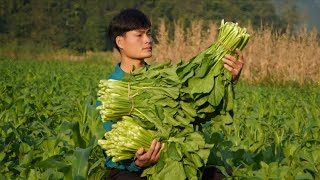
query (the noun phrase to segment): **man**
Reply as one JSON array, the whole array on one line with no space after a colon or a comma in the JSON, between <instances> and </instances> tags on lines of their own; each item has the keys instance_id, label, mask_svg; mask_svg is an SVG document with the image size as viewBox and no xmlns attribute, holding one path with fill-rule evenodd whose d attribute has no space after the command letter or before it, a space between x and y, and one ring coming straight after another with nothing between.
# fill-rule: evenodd
<instances>
[{"instance_id":1,"label":"man","mask_svg":"<svg viewBox=\"0 0 320 180\"><path fill-rule=\"evenodd\" d=\"M147 16L140 11L135 9L125 9L113 18L109 26L109 36L117 49L120 53L121 57L121 62L116 67L113 73L109 77L109 79L121 80L124 75L132 70L133 66L137 68L147 65L144 60L144 59L152 56L152 48L151 25L150 21ZM106 166L111 169L108 179L119 180L138 180L147 179L140 177L143 168L149 167L157 162L160 156L161 150L161 143L154 139L149 150L145 153L143 148L138 149L136 153L136 158L133 160L128 160L117 162L119 163L112 162L111 158L106 155L107 160L106 162ZM229 70L233 76L233 80L237 80L239 76L244 63L242 54L238 49L237 52L239 56L238 60L234 57L227 54L223 60L225 68ZM112 122L105 122L103 125L106 131L111 131ZM211 177L205 175L203 177Z\"/></svg>"}]
</instances>

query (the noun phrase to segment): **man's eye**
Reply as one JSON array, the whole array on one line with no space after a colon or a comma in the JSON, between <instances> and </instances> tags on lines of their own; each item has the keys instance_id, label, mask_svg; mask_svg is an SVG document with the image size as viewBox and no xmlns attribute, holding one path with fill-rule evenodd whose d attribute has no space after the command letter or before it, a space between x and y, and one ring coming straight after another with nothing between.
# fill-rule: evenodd
<instances>
[{"instance_id":1,"label":"man's eye","mask_svg":"<svg viewBox=\"0 0 320 180\"><path fill-rule=\"evenodd\" d=\"M140 37L143 35L141 34L136 35Z\"/></svg>"}]
</instances>

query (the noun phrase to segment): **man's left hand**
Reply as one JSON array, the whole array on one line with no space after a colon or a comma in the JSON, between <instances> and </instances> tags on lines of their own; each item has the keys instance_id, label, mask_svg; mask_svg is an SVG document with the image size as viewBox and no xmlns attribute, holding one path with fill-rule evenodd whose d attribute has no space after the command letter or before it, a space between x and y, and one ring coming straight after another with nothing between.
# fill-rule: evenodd
<instances>
[{"instance_id":1,"label":"man's left hand","mask_svg":"<svg viewBox=\"0 0 320 180\"><path fill-rule=\"evenodd\" d=\"M228 54L224 56L223 60L224 64L224 66L232 75L232 77L233 81L237 81L239 78L244 64L245 60L244 56L240 49L236 49L236 53L237 53L239 58L237 59L236 57L229 55Z\"/></svg>"}]
</instances>

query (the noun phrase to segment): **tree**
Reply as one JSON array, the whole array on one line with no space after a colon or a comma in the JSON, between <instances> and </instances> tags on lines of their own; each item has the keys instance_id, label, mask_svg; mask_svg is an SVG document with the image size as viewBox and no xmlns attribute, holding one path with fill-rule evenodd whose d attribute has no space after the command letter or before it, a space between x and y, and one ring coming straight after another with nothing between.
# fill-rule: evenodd
<instances>
[{"instance_id":1,"label":"tree","mask_svg":"<svg viewBox=\"0 0 320 180\"><path fill-rule=\"evenodd\" d=\"M67 48L82 52L89 50L91 51L110 50L112 46L110 41L107 37L107 27L114 15L124 8L136 8L141 10L149 16L153 25L152 33L157 32L158 26L160 19L164 19L170 35L174 33L174 22L182 22L185 28L189 26L193 20L202 20L205 26L213 22L220 23L221 19L228 21L235 21L243 24L250 22L255 27L259 27L261 23L272 25L276 28L286 28L288 24L296 24L300 21L297 15L297 7L287 6L283 11L279 17L271 0L200 0L133 0L129 1L123 0L89 0L62 0L58 1L54 0L3 0L0 6L0 43L5 44L8 39L13 39L23 43L27 42L37 45L51 46L57 48Z\"/></svg>"}]
</instances>

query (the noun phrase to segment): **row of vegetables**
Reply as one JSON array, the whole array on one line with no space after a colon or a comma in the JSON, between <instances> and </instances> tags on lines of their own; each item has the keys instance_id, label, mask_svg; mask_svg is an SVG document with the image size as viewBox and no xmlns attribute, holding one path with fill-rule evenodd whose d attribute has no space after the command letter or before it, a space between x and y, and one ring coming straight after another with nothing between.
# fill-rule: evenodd
<instances>
[{"instance_id":1,"label":"row of vegetables","mask_svg":"<svg viewBox=\"0 0 320 180\"><path fill-rule=\"evenodd\" d=\"M109 172L104 166L105 160L102 153L102 149L106 150L108 155L113 150L130 147L134 148L141 146L147 149L149 140L157 137L165 144L160 163L145 170L144 175L150 178L159 179L169 176L178 179L195 179L200 177L205 165L214 164L227 178L286 179L319 179L320 161L320 150L319 146L320 132L320 87L316 85L307 87L247 85L241 82L234 87L231 82L231 78L219 63L208 65L219 59L218 55L208 53L209 49L218 47L212 46L204 53L187 62L181 62L175 65L168 63L148 67L126 77L121 81L98 81L107 77L113 68L110 62L75 62L16 60L0 59L0 179L103 179ZM112 86L121 91L113 91L119 94L113 96L119 104L107 103L100 109L104 121L112 120L118 122L112 133L105 134L98 111L96 109L96 96L99 89L100 101L110 101L105 96L107 87ZM132 157L133 151L114 151L114 161ZM221 51L226 51L226 42L220 42L214 46L221 46ZM118 133L114 138L124 137L122 144L118 139L112 140L113 133ZM130 126L130 131L125 127ZM105 136L104 140L98 141ZM102 146L107 143L107 147Z\"/></svg>"},{"instance_id":2,"label":"row of vegetables","mask_svg":"<svg viewBox=\"0 0 320 180\"><path fill-rule=\"evenodd\" d=\"M113 64L106 62L67 62L49 61L15 60L1 59L0 64L0 171L1 179L71 179L76 177L84 179L102 179L108 174L108 170L104 167L105 160L97 141L103 137L105 132L102 126L100 118L95 106L99 80L107 76L113 70ZM319 179L320 159L319 139L320 135L320 86L305 87L264 85L248 85L240 81L235 87L234 115L232 124L227 125L222 121L217 121L211 125L206 123L204 127L210 127L210 132L205 132L205 141L213 145L207 163L215 164L224 173L231 178L240 177L244 179L252 178L261 179L273 178L278 179ZM231 176L227 172L232 172Z\"/></svg>"}]
</instances>

